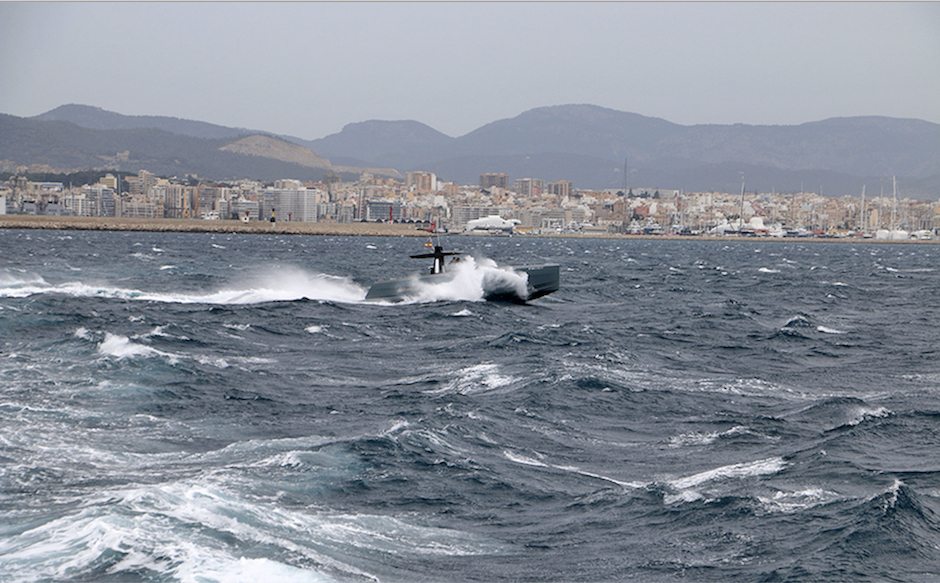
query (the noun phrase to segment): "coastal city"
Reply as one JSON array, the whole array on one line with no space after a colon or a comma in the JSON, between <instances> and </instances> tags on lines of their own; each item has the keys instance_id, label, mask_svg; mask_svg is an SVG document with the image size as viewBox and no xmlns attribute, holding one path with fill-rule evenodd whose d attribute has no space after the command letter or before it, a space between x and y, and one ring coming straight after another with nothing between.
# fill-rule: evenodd
<instances>
[{"instance_id":1,"label":"coastal city","mask_svg":"<svg viewBox=\"0 0 940 583\"><path fill-rule=\"evenodd\" d=\"M890 190L837 198L810 192L785 193L748 191L744 183L740 192L686 192L669 188L626 186L620 189L590 190L576 188L571 182L509 177L506 173L481 174L477 185L461 185L443 180L430 172L407 172L402 180L363 173L354 181L331 172L315 183L283 178L269 183L249 180L222 182L203 180L196 176L165 178L142 169L136 174L105 173L92 184L30 180L36 169L21 167L0 185L0 214L155 219L187 219L325 223L409 223L443 232L620 235L711 235L789 237L860 237L880 239L935 239L940 231L940 202L915 200L899 195L896 181Z\"/></svg>"}]
</instances>

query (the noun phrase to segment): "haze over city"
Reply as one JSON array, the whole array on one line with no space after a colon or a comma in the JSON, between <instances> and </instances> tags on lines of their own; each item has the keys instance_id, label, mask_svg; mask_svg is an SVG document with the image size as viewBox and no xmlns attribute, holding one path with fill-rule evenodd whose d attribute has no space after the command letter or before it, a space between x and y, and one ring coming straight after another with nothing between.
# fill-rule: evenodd
<instances>
[{"instance_id":1,"label":"haze over city","mask_svg":"<svg viewBox=\"0 0 940 583\"><path fill-rule=\"evenodd\" d=\"M572 103L588 103L686 124L798 124L832 117L874 115L940 122L940 3L604 3L188 3L5 3L0 4L4 33L0 38L1 112L28 118L66 103L83 103L130 115L164 115L315 139L340 131L345 124L372 119L415 119L451 136L460 136L494 120L512 117L534 107Z\"/></svg>"}]
</instances>

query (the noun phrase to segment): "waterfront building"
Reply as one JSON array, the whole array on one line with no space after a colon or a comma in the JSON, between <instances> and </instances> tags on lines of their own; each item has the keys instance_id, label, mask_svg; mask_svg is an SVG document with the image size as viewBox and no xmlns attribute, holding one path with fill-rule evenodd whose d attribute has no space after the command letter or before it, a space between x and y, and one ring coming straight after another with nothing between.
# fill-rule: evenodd
<instances>
[{"instance_id":1,"label":"waterfront building","mask_svg":"<svg viewBox=\"0 0 940 583\"><path fill-rule=\"evenodd\" d=\"M365 220L371 222L384 221L382 222L400 221L402 217L402 206L400 202L396 201L369 201L366 203L365 216Z\"/></svg>"}]
</instances>

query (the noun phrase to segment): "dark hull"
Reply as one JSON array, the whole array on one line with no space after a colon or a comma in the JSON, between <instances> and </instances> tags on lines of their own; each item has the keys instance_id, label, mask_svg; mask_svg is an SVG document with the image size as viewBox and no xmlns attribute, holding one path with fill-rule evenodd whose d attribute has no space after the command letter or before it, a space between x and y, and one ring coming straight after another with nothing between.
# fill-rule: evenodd
<instances>
[{"instance_id":1,"label":"dark hull","mask_svg":"<svg viewBox=\"0 0 940 583\"><path fill-rule=\"evenodd\" d=\"M365 299L369 301L381 301L400 302L416 295L420 285L431 285L448 282L454 279L455 273L442 273L429 275L415 276L408 278L377 282L370 287Z\"/></svg>"},{"instance_id":2,"label":"dark hull","mask_svg":"<svg viewBox=\"0 0 940 583\"><path fill-rule=\"evenodd\" d=\"M510 289L501 289L485 290L485 299L518 302L524 302L544 296L558 290L560 286L560 267L556 264L511 267L514 271L527 273L527 297L520 297L518 293ZM377 301L400 302L417 295L420 285L431 285L453 281L455 273L442 273L378 282L372 285L366 296L366 301Z\"/></svg>"},{"instance_id":3,"label":"dark hull","mask_svg":"<svg viewBox=\"0 0 940 583\"><path fill-rule=\"evenodd\" d=\"M513 266L514 271L527 273L527 295L524 299L512 292L498 292L490 293L486 296L486 300L506 300L516 302L526 302L549 294L558 290L560 286L560 266L556 264L548 264L544 265L524 266Z\"/></svg>"}]
</instances>

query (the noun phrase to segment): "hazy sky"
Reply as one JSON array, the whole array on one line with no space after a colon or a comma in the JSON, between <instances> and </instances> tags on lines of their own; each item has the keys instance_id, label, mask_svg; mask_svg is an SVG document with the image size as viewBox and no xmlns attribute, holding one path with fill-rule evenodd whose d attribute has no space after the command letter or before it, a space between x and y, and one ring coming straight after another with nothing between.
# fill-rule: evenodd
<instances>
[{"instance_id":1,"label":"hazy sky","mask_svg":"<svg viewBox=\"0 0 940 583\"><path fill-rule=\"evenodd\" d=\"M541 106L584 103L661 118L685 125L707 123L796 124L839 116L876 115L940 121L940 3L693 2L689 3L544 2L204 3L69 3L0 2L0 113L31 117L70 102L91 105L129 115L165 115L316 139L340 131L345 124L358 121L415 119L456 138L482 125Z\"/></svg>"}]
</instances>

